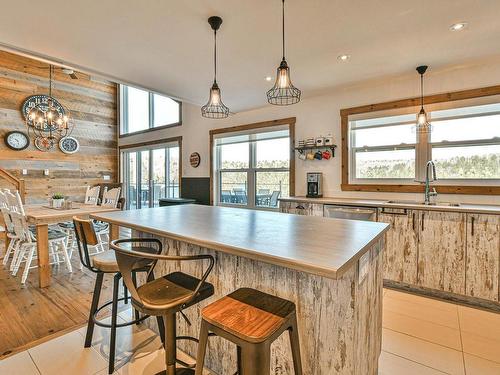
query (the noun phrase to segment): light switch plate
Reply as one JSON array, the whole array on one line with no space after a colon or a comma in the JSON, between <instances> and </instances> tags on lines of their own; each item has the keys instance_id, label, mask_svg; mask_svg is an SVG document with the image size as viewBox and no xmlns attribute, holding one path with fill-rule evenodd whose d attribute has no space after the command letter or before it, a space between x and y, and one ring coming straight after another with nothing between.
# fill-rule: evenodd
<instances>
[{"instance_id":1,"label":"light switch plate","mask_svg":"<svg viewBox=\"0 0 500 375\"><path fill-rule=\"evenodd\" d=\"M28 173L27 169L22 169L22 175L27 175Z\"/></svg>"},{"instance_id":2,"label":"light switch plate","mask_svg":"<svg viewBox=\"0 0 500 375\"><path fill-rule=\"evenodd\" d=\"M103 175L103 179L106 180L110 180L110 176L108 175Z\"/></svg>"},{"instance_id":3,"label":"light switch plate","mask_svg":"<svg viewBox=\"0 0 500 375\"><path fill-rule=\"evenodd\" d=\"M359 259L358 264L358 284L360 284L363 282L367 275L369 270L370 258L370 251L368 251Z\"/></svg>"},{"instance_id":4,"label":"light switch plate","mask_svg":"<svg viewBox=\"0 0 500 375\"><path fill-rule=\"evenodd\" d=\"M49 170L47 169L44 170L44 175L47 176L49 175Z\"/></svg>"}]
</instances>

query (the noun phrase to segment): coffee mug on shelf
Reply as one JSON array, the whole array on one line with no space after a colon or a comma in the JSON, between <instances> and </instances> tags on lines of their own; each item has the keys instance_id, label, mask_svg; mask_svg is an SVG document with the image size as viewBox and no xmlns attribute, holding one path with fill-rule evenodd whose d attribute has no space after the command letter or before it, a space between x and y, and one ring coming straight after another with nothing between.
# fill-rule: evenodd
<instances>
[{"instance_id":1,"label":"coffee mug on shelf","mask_svg":"<svg viewBox=\"0 0 500 375\"><path fill-rule=\"evenodd\" d=\"M306 156L307 159L310 160L314 160L315 154L312 152L308 152Z\"/></svg>"},{"instance_id":2,"label":"coffee mug on shelf","mask_svg":"<svg viewBox=\"0 0 500 375\"><path fill-rule=\"evenodd\" d=\"M306 160L306 158L307 158L305 153L301 152L298 156L300 160Z\"/></svg>"},{"instance_id":3,"label":"coffee mug on shelf","mask_svg":"<svg viewBox=\"0 0 500 375\"><path fill-rule=\"evenodd\" d=\"M315 140L315 142L316 146L320 147L324 145L324 138L322 137L317 137Z\"/></svg>"},{"instance_id":4,"label":"coffee mug on shelf","mask_svg":"<svg viewBox=\"0 0 500 375\"><path fill-rule=\"evenodd\" d=\"M327 160L331 158L331 156L332 156L330 151L328 150L324 150L326 151L323 151L322 155L323 159L326 159Z\"/></svg>"},{"instance_id":5,"label":"coffee mug on shelf","mask_svg":"<svg viewBox=\"0 0 500 375\"><path fill-rule=\"evenodd\" d=\"M326 136L324 139L324 144L325 146L329 146L333 145L333 137L331 136Z\"/></svg>"},{"instance_id":6,"label":"coffee mug on shelf","mask_svg":"<svg viewBox=\"0 0 500 375\"><path fill-rule=\"evenodd\" d=\"M323 157L322 152L318 150L314 155L314 158L318 160L321 160Z\"/></svg>"}]
</instances>

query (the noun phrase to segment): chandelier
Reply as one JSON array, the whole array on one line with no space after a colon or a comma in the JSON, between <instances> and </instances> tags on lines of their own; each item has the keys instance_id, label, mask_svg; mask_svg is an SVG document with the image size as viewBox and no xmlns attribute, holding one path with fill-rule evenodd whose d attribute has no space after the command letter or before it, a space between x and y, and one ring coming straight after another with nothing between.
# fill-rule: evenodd
<instances>
[{"instance_id":1,"label":"chandelier","mask_svg":"<svg viewBox=\"0 0 500 375\"><path fill-rule=\"evenodd\" d=\"M269 90L267 92L267 99L270 104L283 106L295 104L300 101L301 91L292 84L290 77L290 70L285 58L285 21L284 6L285 0L282 0L282 60L277 70L277 75L274 86Z\"/></svg>"},{"instance_id":2,"label":"chandelier","mask_svg":"<svg viewBox=\"0 0 500 375\"><path fill-rule=\"evenodd\" d=\"M34 99L29 103L29 108L26 113L26 123L28 130L28 134L33 134L35 146L42 151L48 151L53 148L55 144L65 137L70 135L74 127L65 109L52 95L52 82L53 66L49 64L49 95L37 95L30 97Z\"/></svg>"},{"instance_id":3,"label":"chandelier","mask_svg":"<svg viewBox=\"0 0 500 375\"><path fill-rule=\"evenodd\" d=\"M210 90L209 99L207 103L201 109L201 113L203 117L216 119L220 119L227 118L229 114L229 109L222 101L221 95L221 91L218 85L216 80L217 76L217 31L222 23L222 18L217 16L213 16L208 19L208 21L211 27L214 31L214 79L213 84Z\"/></svg>"}]
</instances>

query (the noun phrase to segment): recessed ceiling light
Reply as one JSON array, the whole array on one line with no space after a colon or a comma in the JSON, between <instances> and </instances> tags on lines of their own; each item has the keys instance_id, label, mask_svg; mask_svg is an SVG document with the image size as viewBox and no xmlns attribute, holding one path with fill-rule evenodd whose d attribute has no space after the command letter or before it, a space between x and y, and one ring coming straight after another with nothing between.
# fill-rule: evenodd
<instances>
[{"instance_id":1,"label":"recessed ceiling light","mask_svg":"<svg viewBox=\"0 0 500 375\"><path fill-rule=\"evenodd\" d=\"M340 55L336 58L340 61L344 62L350 59L350 55L346 54L341 54L343 55Z\"/></svg>"},{"instance_id":2,"label":"recessed ceiling light","mask_svg":"<svg viewBox=\"0 0 500 375\"><path fill-rule=\"evenodd\" d=\"M451 25L450 28L451 31L458 31L462 30L467 27L467 23L465 22L459 22L461 23L456 23Z\"/></svg>"},{"instance_id":3,"label":"recessed ceiling light","mask_svg":"<svg viewBox=\"0 0 500 375\"><path fill-rule=\"evenodd\" d=\"M271 81L272 79L272 77L270 76L266 76L265 79L267 81Z\"/></svg>"}]
</instances>

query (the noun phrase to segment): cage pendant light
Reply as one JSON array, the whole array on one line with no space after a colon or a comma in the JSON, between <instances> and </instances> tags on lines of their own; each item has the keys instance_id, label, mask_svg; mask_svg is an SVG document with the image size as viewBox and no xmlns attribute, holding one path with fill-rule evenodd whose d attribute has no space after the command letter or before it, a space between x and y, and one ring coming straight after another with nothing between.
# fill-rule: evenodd
<instances>
[{"instance_id":1,"label":"cage pendant light","mask_svg":"<svg viewBox=\"0 0 500 375\"><path fill-rule=\"evenodd\" d=\"M280 105L282 106L295 104L300 101L301 91L292 84L290 77L290 70L285 58L285 25L284 4L285 0L282 0L282 60L277 70L277 76L274 85L267 93L267 98L269 103L275 105Z\"/></svg>"},{"instance_id":2,"label":"cage pendant light","mask_svg":"<svg viewBox=\"0 0 500 375\"><path fill-rule=\"evenodd\" d=\"M213 16L208 19L208 22L214 31L214 81L212 86L210 90L209 99L206 105L201 108L201 113L203 117L217 119L227 118L229 114L229 108L225 106L222 100L221 95L221 91L218 85L216 80L217 70L217 45L216 41L217 35L217 31L222 23L222 19L217 16Z\"/></svg>"},{"instance_id":3,"label":"cage pendant light","mask_svg":"<svg viewBox=\"0 0 500 375\"><path fill-rule=\"evenodd\" d=\"M423 76L429 66L420 66L416 68L417 72L420 74L421 94L421 109L417 115L416 128L416 133L430 133L432 130L432 125L428 121L427 114L424 109L424 97L423 80Z\"/></svg>"}]
</instances>

